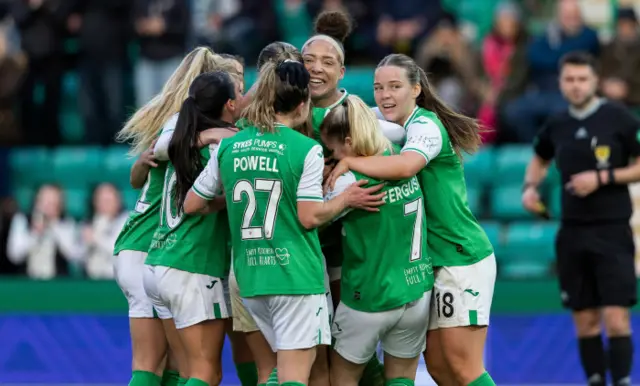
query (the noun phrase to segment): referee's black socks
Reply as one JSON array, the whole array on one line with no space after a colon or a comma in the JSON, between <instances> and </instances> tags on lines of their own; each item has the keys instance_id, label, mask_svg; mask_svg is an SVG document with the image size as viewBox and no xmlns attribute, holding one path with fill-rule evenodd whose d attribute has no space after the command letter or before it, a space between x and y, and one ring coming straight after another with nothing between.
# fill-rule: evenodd
<instances>
[{"instance_id":1,"label":"referee's black socks","mask_svg":"<svg viewBox=\"0 0 640 386\"><path fill-rule=\"evenodd\" d=\"M633 344L630 336L626 336L622 337L609 337L609 366L614 386L631 386L630 377L633 354Z\"/></svg>"},{"instance_id":2,"label":"referee's black socks","mask_svg":"<svg viewBox=\"0 0 640 386\"><path fill-rule=\"evenodd\" d=\"M603 342L601 335L595 335L597 336L579 338L579 348L581 363L586 374L589 386L606 386L606 361Z\"/></svg>"}]
</instances>

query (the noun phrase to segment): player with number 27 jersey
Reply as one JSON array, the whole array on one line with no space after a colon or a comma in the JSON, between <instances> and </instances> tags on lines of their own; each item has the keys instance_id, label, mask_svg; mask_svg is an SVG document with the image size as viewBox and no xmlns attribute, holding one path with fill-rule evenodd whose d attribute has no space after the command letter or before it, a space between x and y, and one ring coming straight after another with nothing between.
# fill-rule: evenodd
<instances>
[{"instance_id":1,"label":"player with number 27 jersey","mask_svg":"<svg viewBox=\"0 0 640 386\"><path fill-rule=\"evenodd\" d=\"M254 127L249 127L234 136L221 142L217 157L219 176L215 177L211 175L217 173L206 169L216 169L210 163L194 185L193 191L205 198L212 199L220 182L225 186L234 258L234 269L243 298L266 295L298 295L325 294L323 261L316 229L308 230L301 225L297 215L297 201L323 201L321 184L324 161L321 145L286 126L276 125L277 133L261 133Z\"/></svg>"}]
</instances>

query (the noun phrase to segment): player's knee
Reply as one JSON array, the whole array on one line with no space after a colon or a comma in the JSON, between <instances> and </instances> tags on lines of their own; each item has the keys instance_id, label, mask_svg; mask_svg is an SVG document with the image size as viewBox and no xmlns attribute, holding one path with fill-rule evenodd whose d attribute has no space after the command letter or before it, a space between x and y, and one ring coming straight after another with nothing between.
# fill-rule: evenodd
<instances>
[{"instance_id":1,"label":"player's knee","mask_svg":"<svg viewBox=\"0 0 640 386\"><path fill-rule=\"evenodd\" d=\"M576 329L577 335L581 337L586 336L592 336L600 334L600 326L601 322L599 310L592 309L594 310L585 310L574 312L573 316Z\"/></svg>"},{"instance_id":2,"label":"player's knee","mask_svg":"<svg viewBox=\"0 0 640 386\"><path fill-rule=\"evenodd\" d=\"M447 365L441 355L433 354L429 354L429 351L427 351L425 357L425 361L428 373L434 380L438 384L444 384L445 380L449 378L449 370Z\"/></svg>"},{"instance_id":3,"label":"player's knee","mask_svg":"<svg viewBox=\"0 0 640 386\"><path fill-rule=\"evenodd\" d=\"M627 309L619 307L613 308L605 308L603 313L604 319L604 323L607 335L611 337L620 336L628 336L631 332L629 316L629 313Z\"/></svg>"}]
</instances>

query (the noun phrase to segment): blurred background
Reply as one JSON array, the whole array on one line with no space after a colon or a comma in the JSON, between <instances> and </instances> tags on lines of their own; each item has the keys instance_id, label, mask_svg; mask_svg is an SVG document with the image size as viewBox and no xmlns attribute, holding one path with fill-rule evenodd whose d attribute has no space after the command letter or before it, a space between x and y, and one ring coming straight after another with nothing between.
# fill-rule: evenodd
<instances>
[{"instance_id":1,"label":"blurred background","mask_svg":"<svg viewBox=\"0 0 640 386\"><path fill-rule=\"evenodd\" d=\"M531 139L548 116L566 106L557 87L557 60L566 52L578 49L594 53L601 63L601 93L640 113L640 32L634 8L640 11L640 1L592 0L573 1L525 0L508 2L491 0L0 0L0 299L0 384L127 384L131 362L126 301L112 278L111 255L115 239L139 193L129 187L129 170L134 160L126 156L127 147L112 140L128 115L155 95L186 53L196 45L210 45L214 50L242 56L246 64L246 90L255 81L255 61L262 46L279 39L300 47L312 32L314 16L324 9L346 8L358 25L346 44L348 70L341 86L373 105L372 79L375 64L389 52L411 54L427 72L439 93L455 109L476 117L491 130L483 134L484 145L480 152L465 159L469 203L495 246L499 270L486 353L488 369L498 384L584 384L569 313L562 311L554 269L554 241L559 213L559 177L552 173L543 190L552 218L544 222L526 213L520 203L524 169L532 154ZM42 230L33 213L43 213L60 219L54 237L37 250L26 248L28 239ZM226 346L224 384L233 385L238 381ZM636 233L640 237L640 210L631 219ZM636 355L634 379L640 379L640 355ZM422 366L417 385L429 384ZM631 189L636 202L640 205L640 187ZM640 328L640 318L636 313L632 324Z\"/></svg>"}]
</instances>

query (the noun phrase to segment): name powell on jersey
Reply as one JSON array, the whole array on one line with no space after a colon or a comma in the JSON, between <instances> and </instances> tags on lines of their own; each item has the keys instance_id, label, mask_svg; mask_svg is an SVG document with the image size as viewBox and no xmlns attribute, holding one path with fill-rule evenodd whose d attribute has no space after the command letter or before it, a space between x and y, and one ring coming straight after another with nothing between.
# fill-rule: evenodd
<instances>
[{"instance_id":1,"label":"name powell on jersey","mask_svg":"<svg viewBox=\"0 0 640 386\"><path fill-rule=\"evenodd\" d=\"M275 252L277 260L280 265L288 265L290 261L290 255L287 248L275 248Z\"/></svg>"}]
</instances>

